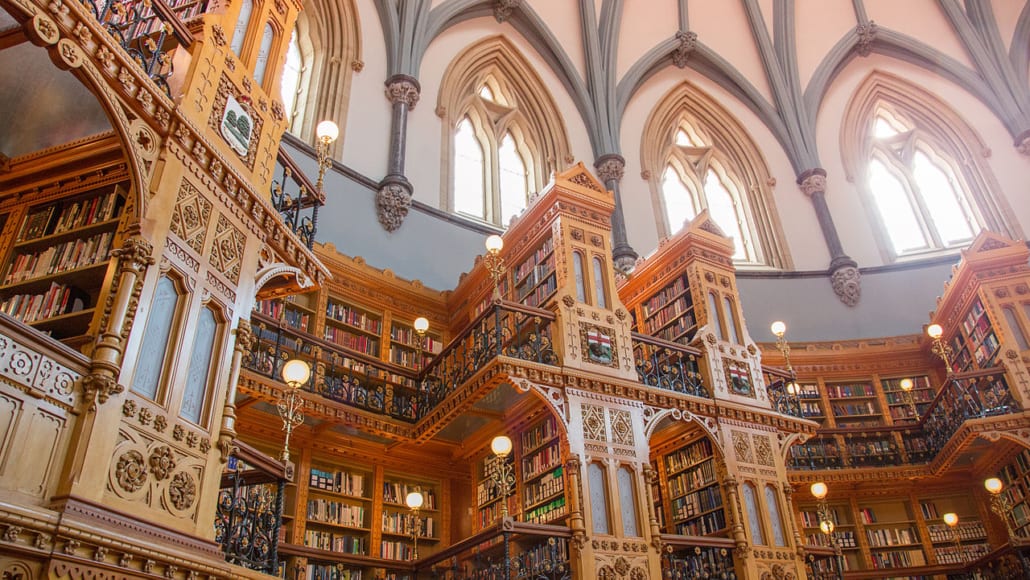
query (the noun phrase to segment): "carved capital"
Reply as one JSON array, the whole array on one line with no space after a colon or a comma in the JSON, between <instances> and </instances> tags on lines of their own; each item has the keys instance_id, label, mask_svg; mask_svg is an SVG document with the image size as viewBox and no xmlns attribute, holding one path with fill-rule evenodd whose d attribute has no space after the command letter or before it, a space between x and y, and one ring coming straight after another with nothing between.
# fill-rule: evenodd
<instances>
[{"instance_id":1,"label":"carved capital","mask_svg":"<svg viewBox=\"0 0 1030 580\"><path fill-rule=\"evenodd\" d=\"M1030 156L1030 129L1024 131L1016 138L1015 143L1016 149L1020 154Z\"/></svg>"},{"instance_id":2,"label":"carved capital","mask_svg":"<svg viewBox=\"0 0 1030 580\"><path fill-rule=\"evenodd\" d=\"M499 23L505 22L511 15L514 10L519 8L521 4L521 0L495 0L493 10L495 19Z\"/></svg>"},{"instance_id":3,"label":"carved capital","mask_svg":"<svg viewBox=\"0 0 1030 580\"><path fill-rule=\"evenodd\" d=\"M111 251L111 256L118 258L118 274L128 271L138 275L142 274L148 266L154 264L153 251L153 246L146 240L138 236L130 236L123 242L122 247Z\"/></svg>"},{"instance_id":4,"label":"carved capital","mask_svg":"<svg viewBox=\"0 0 1030 580\"><path fill-rule=\"evenodd\" d=\"M813 168L802 173L797 180L801 190L804 194L810 197L818 193L825 193L826 189L826 171L821 168Z\"/></svg>"},{"instance_id":5,"label":"carved capital","mask_svg":"<svg viewBox=\"0 0 1030 580\"><path fill-rule=\"evenodd\" d=\"M600 156L595 163L595 167L602 182L606 184L613 181L617 183L621 181L624 175L625 160L621 155L614 154Z\"/></svg>"},{"instance_id":6,"label":"carved capital","mask_svg":"<svg viewBox=\"0 0 1030 580\"><path fill-rule=\"evenodd\" d=\"M860 280L860 270L853 264L851 265L843 265L833 270L831 276L831 281L834 292L843 303L849 306L855 306L859 301L861 293Z\"/></svg>"},{"instance_id":7,"label":"carved capital","mask_svg":"<svg viewBox=\"0 0 1030 580\"><path fill-rule=\"evenodd\" d=\"M674 65L681 69L686 68L691 55L695 51L697 44L697 33L690 31L681 31L676 32L675 38L678 44L672 53L672 60Z\"/></svg>"},{"instance_id":8,"label":"carved capital","mask_svg":"<svg viewBox=\"0 0 1030 580\"><path fill-rule=\"evenodd\" d=\"M385 92L386 96L391 103L402 103L406 105L409 110L413 110L419 101L420 95L420 87L416 79L403 75L397 75L387 80Z\"/></svg>"},{"instance_id":9,"label":"carved capital","mask_svg":"<svg viewBox=\"0 0 1030 580\"><path fill-rule=\"evenodd\" d=\"M240 319L238 325L236 332L236 337L235 350L245 355L251 351L255 342L255 338L249 321L244 319Z\"/></svg>"},{"instance_id":10,"label":"carved capital","mask_svg":"<svg viewBox=\"0 0 1030 580\"><path fill-rule=\"evenodd\" d=\"M79 382L82 389L84 400L90 402L90 409L95 409L97 403L102 404L106 402L112 395L118 394L124 391L124 387L118 384L117 380L109 373L102 371L95 370L92 372L82 376Z\"/></svg>"},{"instance_id":11,"label":"carved capital","mask_svg":"<svg viewBox=\"0 0 1030 580\"><path fill-rule=\"evenodd\" d=\"M877 32L877 25L871 20L858 24L856 28L856 32L858 39L856 43L856 51L860 56L867 57L871 52L871 47Z\"/></svg>"},{"instance_id":12,"label":"carved capital","mask_svg":"<svg viewBox=\"0 0 1030 580\"><path fill-rule=\"evenodd\" d=\"M411 203L410 184L406 188L404 183L394 181L383 184L377 193L376 198L377 216L380 223L388 232L393 232L400 228L408 213Z\"/></svg>"}]
</instances>

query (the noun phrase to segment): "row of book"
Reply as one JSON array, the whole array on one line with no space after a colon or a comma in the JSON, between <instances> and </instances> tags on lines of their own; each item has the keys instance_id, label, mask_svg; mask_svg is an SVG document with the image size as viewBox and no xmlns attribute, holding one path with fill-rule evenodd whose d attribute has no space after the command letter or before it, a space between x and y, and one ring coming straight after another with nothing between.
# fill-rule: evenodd
<instances>
[{"instance_id":1,"label":"row of book","mask_svg":"<svg viewBox=\"0 0 1030 580\"><path fill-rule=\"evenodd\" d=\"M543 262L534 266L527 271L524 277L516 277L515 285L519 293L521 294L534 286L539 282L554 272L554 257L552 255Z\"/></svg>"},{"instance_id":2,"label":"row of book","mask_svg":"<svg viewBox=\"0 0 1030 580\"><path fill-rule=\"evenodd\" d=\"M11 262L4 278L4 284L10 284L88 266L108 260L113 232L104 232L93 236L66 241L38 251L18 254Z\"/></svg>"},{"instance_id":3,"label":"row of book","mask_svg":"<svg viewBox=\"0 0 1030 580\"><path fill-rule=\"evenodd\" d=\"M568 562L569 555L568 548L568 541L563 538L557 538L553 548L549 543L543 542L531 548L527 549L517 556L518 568L521 577L534 578L547 577L550 572L560 564Z\"/></svg>"},{"instance_id":4,"label":"row of book","mask_svg":"<svg viewBox=\"0 0 1030 580\"><path fill-rule=\"evenodd\" d=\"M550 276L543 282L530 292L524 294L521 289L517 300L529 306L535 307L540 305L552 295L556 291L557 285L555 276Z\"/></svg>"},{"instance_id":5,"label":"row of book","mask_svg":"<svg viewBox=\"0 0 1030 580\"><path fill-rule=\"evenodd\" d=\"M414 555L412 546L407 543L399 541L383 540L381 543L381 557L385 559L400 560L405 561L412 560Z\"/></svg>"},{"instance_id":6,"label":"row of book","mask_svg":"<svg viewBox=\"0 0 1030 580\"><path fill-rule=\"evenodd\" d=\"M883 528L879 529L867 529L866 532L870 547L879 547L899 545L907 545L919 543L919 540L915 530L911 528L896 528L894 529Z\"/></svg>"},{"instance_id":7,"label":"row of book","mask_svg":"<svg viewBox=\"0 0 1030 580\"><path fill-rule=\"evenodd\" d=\"M943 542L952 541L956 532L961 540L974 540L986 538L987 533L985 527L981 521L970 521L962 522L960 521L953 530L946 525L936 524L928 526L928 530L929 536L932 542Z\"/></svg>"},{"instance_id":8,"label":"row of book","mask_svg":"<svg viewBox=\"0 0 1030 580\"><path fill-rule=\"evenodd\" d=\"M561 463L561 453L559 445L555 441L555 444L547 446L535 452L528 457L524 458L522 464L523 480L528 480L540 474L553 468Z\"/></svg>"},{"instance_id":9,"label":"row of book","mask_svg":"<svg viewBox=\"0 0 1030 580\"><path fill-rule=\"evenodd\" d=\"M671 304L658 311L652 316L645 318L644 325L645 332L652 334L664 326L669 322L685 313L692 312L692 304L688 297L680 297Z\"/></svg>"},{"instance_id":10,"label":"row of book","mask_svg":"<svg viewBox=\"0 0 1030 580\"><path fill-rule=\"evenodd\" d=\"M534 449L544 443L549 441L555 437L557 433L555 420L553 416L549 416L532 428L524 432L521 437L522 448L524 452L528 450Z\"/></svg>"},{"instance_id":11,"label":"row of book","mask_svg":"<svg viewBox=\"0 0 1030 580\"><path fill-rule=\"evenodd\" d=\"M382 531L387 533L400 534L411 536L414 534L417 526L419 538L436 538L435 519L430 516L419 516L417 523L414 514L388 511L384 511L382 515Z\"/></svg>"},{"instance_id":12,"label":"row of book","mask_svg":"<svg viewBox=\"0 0 1030 580\"><path fill-rule=\"evenodd\" d=\"M548 503L525 512L523 516L524 521L530 523L547 523L563 516L567 513L565 496L561 495Z\"/></svg>"},{"instance_id":13,"label":"row of book","mask_svg":"<svg viewBox=\"0 0 1030 580\"><path fill-rule=\"evenodd\" d=\"M854 384L826 385L828 395L832 398L859 397L875 397L875 391L872 385L865 383L858 383Z\"/></svg>"},{"instance_id":14,"label":"row of book","mask_svg":"<svg viewBox=\"0 0 1030 580\"><path fill-rule=\"evenodd\" d=\"M711 459L713 456L712 445L710 440L706 438L702 438L670 454L665 457L667 471L670 475L689 467L699 462Z\"/></svg>"},{"instance_id":15,"label":"row of book","mask_svg":"<svg viewBox=\"0 0 1030 580\"><path fill-rule=\"evenodd\" d=\"M307 519L319 522L361 528L366 528L365 520L366 508L361 505L354 505L341 502L318 499L309 499L307 503Z\"/></svg>"},{"instance_id":16,"label":"row of book","mask_svg":"<svg viewBox=\"0 0 1030 580\"><path fill-rule=\"evenodd\" d=\"M837 403L832 406L835 417L861 416L866 415L879 415L879 410L873 401L864 401L866 402L846 403L847 404Z\"/></svg>"},{"instance_id":17,"label":"row of book","mask_svg":"<svg viewBox=\"0 0 1030 580\"><path fill-rule=\"evenodd\" d=\"M909 394L913 403L924 403L932 401L935 396L932 390L925 389L921 390L912 390ZM909 405L908 397L902 392L885 392L887 402L892 405Z\"/></svg>"},{"instance_id":18,"label":"row of book","mask_svg":"<svg viewBox=\"0 0 1030 580\"><path fill-rule=\"evenodd\" d=\"M417 348L417 333L413 330L415 329L400 325L394 324L391 327L391 343L399 343L412 348ZM438 353L442 348L442 343L427 333L423 339L423 351L430 353Z\"/></svg>"},{"instance_id":19,"label":"row of book","mask_svg":"<svg viewBox=\"0 0 1030 580\"><path fill-rule=\"evenodd\" d=\"M342 471L337 471L333 472L319 469L312 467L310 470L309 486L318 489L335 492L357 497L365 497L364 485L365 481L365 474Z\"/></svg>"},{"instance_id":20,"label":"row of book","mask_svg":"<svg viewBox=\"0 0 1030 580\"><path fill-rule=\"evenodd\" d=\"M543 260L547 258L551 255L553 248L553 240L549 237L534 253L516 267L513 274L515 280L520 280L526 276L528 272L536 266Z\"/></svg>"},{"instance_id":21,"label":"row of book","mask_svg":"<svg viewBox=\"0 0 1030 580\"><path fill-rule=\"evenodd\" d=\"M346 330L330 326L326 326L324 330L324 336L325 340L332 342L345 348L378 357L379 349L379 341L366 335L356 335Z\"/></svg>"},{"instance_id":22,"label":"row of book","mask_svg":"<svg viewBox=\"0 0 1030 580\"><path fill-rule=\"evenodd\" d=\"M419 357L419 353L405 348L398 348L391 344L390 351L390 361L395 364L410 368L416 368L416 362ZM420 356L422 360L418 362L418 368L422 368L429 362L429 358L425 353Z\"/></svg>"},{"instance_id":23,"label":"row of book","mask_svg":"<svg viewBox=\"0 0 1030 580\"><path fill-rule=\"evenodd\" d=\"M834 537L842 549L849 549L858 547L854 531L837 529L834 533ZM831 547L831 539L828 535L819 531L808 533L807 538L807 544L825 547Z\"/></svg>"},{"instance_id":24,"label":"row of book","mask_svg":"<svg viewBox=\"0 0 1030 580\"><path fill-rule=\"evenodd\" d=\"M345 323L349 325L374 334L381 334L382 330L382 320L359 310L354 309L347 305L331 301L328 301L326 315L330 319Z\"/></svg>"},{"instance_id":25,"label":"row of book","mask_svg":"<svg viewBox=\"0 0 1030 580\"><path fill-rule=\"evenodd\" d=\"M680 318L673 324L654 334L658 338L672 342L688 343L696 330L696 323L693 312L689 312Z\"/></svg>"},{"instance_id":26,"label":"row of book","mask_svg":"<svg viewBox=\"0 0 1030 580\"><path fill-rule=\"evenodd\" d=\"M306 546L318 549L349 554L363 555L367 555L368 547L368 541L367 536L360 536L322 531L309 529L305 531L304 541Z\"/></svg>"},{"instance_id":27,"label":"row of book","mask_svg":"<svg viewBox=\"0 0 1030 580\"><path fill-rule=\"evenodd\" d=\"M326 362L327 368L327 374L347 378L359 376L363 378L383 380L398 385L414 388L416 383L410 378L377 367L362 360L345 356L339 356L333 357L334 352L327 349L322 349L322 360ZM339 372L343 370L348 372Z\"/></svg>"},{"instance_id":28,"label":"row of book","mask_svg":"<svg viewBox=\"0 0 1030 580\"><path fill-rule=\"evenodd\" d=\"M264 300L258 302L255 306L255 310L266 316L270 317L277 320L281 320L288 326L297 330L307 331L309 327L310 315L306 312L286 307L282 300Z\"/></svg>"},{"instance_id":29,"label":"row of book","mask_svg":"<svg viewBox=\"0 0 1030 580\"><path fill-rule=\"evenodd\" d=\"M0 304L0 311L5 313L26 323L31 323L64 314L80 311L87 307L88 295L75 287L59 284L53 282L45 293L33 294L19 294L11 296Z\"/></svg>"},{"instance_id":30,"label":"row of book","mask_svg":"<svg viewBox=\"0 0 1030 580\"><path fill-rule=\"evenodd\" d=\"M874 569L894 568L918 566L922 566L926 564L925 557L922 550L903 550L897 551L874 552L870 554Z\"/></svg>"},{"instance_id":31,"label":"row of book","mask_svg":"<svg viewBox=\"0 0 1030 580\"><path fill-rule=\"evenodd\" d=\"M938 564L960 564L973 562L986 555L990 552L990 546L984 543L970 545L939 547L935 547L935 554Z\"/></svg>"},{"instance_id":32,"label":"row of book","mask_svg":"<svg viewBox=\"0 0 1030 580\"><path fill-rule=\"evenodd\" d=\"M723 530L726 526L725 516L723 510L718 510L709 513L701 517L690 520L686 522L680 523L675 526L675 533L679 535L685 535L698 536L711 534Z\"/></svg>"},{"instance_id":33,"label":"row of book","mask_svg":"<svg viewBox=\"0 0 1030 580\"><path fill-rule=\"evenodd\" d=\"M383 500L388 503L404 505L406 497L410 492L417 491L421 493L423 497L423 504L420 509L427 510L437 510L437 499L434 489L405 483L393 482L387 481L383 483Z\"/></svg>"},{"instance_id":34,"label":"row of book","mask_svg":"<svg viewBox=\"0 0 1030 580\"><path fill-rule=\"evenodd\" d=\"M563 468L559 466L554 471L547 474L538 480L525 485L523 492L524 498L524 505L528 507L556 494L564 490Z\"/></svg>"},{"instance_id":35,"label":"row of book","mask_svg":"<svg viewBox=\"0 0 1030 580\"><path fill-rule=\"evenodd\" d=\"M115 187L108 193L78 201L62 207L60 214L54 220L55 205L46 206L27 215L17 241L28 241L52 234L58 234L112 219L116 215L121 199L119 187Z\"/></svg>"},{"instance_id":36,"label":"row of book","mask_svg":"<svg viewBox=\"0 0 1030 580\"><path fill-rule=\"evenodd\" d=\"M722 507L722 502L721 493L718 486L713 486L690 493L687 495L673 500L671 505L673 520L681 520L690 518L702 513L707 512Z\"/></svg>"},{"instance_id":37,"label":"row of book","mask_svg":"<svg viewBox=\"0 0 1030 580\"><path fill-rule=\"evenodd\" d=\"M309 563L306 567L306 580L362 580L362 571L359 569L349 569L335 564L323 565L324 564Z\"/></svg>"},{"instance_id":38,"label":"row of book","mask_svg":"<svg viewBox=\"0 0 1030 580\"><path fill-rule=\"evenodd\" d=\"M680 473L668 479L669 490L672 497L680 496L693 490L699 489L710 485L716 482L714 463L713 461L705 461L693 467L686 471Z\"/></svg>"},{"instance_id":39,"label":"row of book","mask_svg":"<svg viewBox=\"0 0 1030 580\"><path fill-rule=\"evenodd\" d=\"M663 307L670 301L674 299L681 294L687 289L686 280L686 276L682 275L676 279L673 283L665 287L646 302L641 305L644 317L649 317L651 313Z\"/></svg>"}]
</instances>

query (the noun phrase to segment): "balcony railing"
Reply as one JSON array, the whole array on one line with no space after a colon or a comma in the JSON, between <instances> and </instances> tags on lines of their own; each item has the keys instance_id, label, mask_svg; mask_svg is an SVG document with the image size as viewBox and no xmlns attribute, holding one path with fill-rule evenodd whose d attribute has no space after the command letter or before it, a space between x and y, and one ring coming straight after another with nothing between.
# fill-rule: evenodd
<instances>
[{"instance_id":1,"label":"balcony railing","mask_svg":"<svg viewBox=\"0 0 1030 580\"><path fill-rule=\"evenodd\" d=\"M733 557L734 542L730 539L671 535L661 535L662 541L665 547L661 562L663 578L679 580L706 578L732 580L737 578L734 566Z\"/></svg>"},{"instance_id":2,"label":"balcony railing","mask_svg":"<svg viewBox=\"0 0 1030 580\"><path fill-rule=\"evenodd\" d=\"M324 204L324 195L306 176L281 146L278 154L275 174L279 177L273 181L271 195L272 204L279 213L283 221L300 239L308 249L312 248L317 232L319 208Z\"/></svg>"},{"instance_id":3,"label":"balcony railing","mask_svg":"<svg viewBox=\"0 0 1030 580\"><path fill-rule=\"evenodd\" d=\"M207 0L173 0L169 2L162 0L81 0L83 5L92 11L94 16L140 67L167 95L171 97L168 79L174 72L172 54L177 47L189 48L193 41L192 35L183 23L204 13L207 8Z\"/></svg>"},{"instance_id":4,"label":"balcony railing","mask_svg":"<svg viewBox=\"0 0 1030 580\"><path fill-rule=\"evenodd\" d=\"M215 527L215 541L220 544L228 562L272 575L279 574L278 550L279 536L282 518L284 486L286 482L285 466L268 458L241 442L236 442L237 448L229 460L223 475L216 508Z\"/></svg>"},{"instance_id":5,"label":"balcony railing","mask_svg":"<svg viewBox=\"0 0 1030 580\"><path fill-rule=\"evenodd\" d=\"M796 385L792 388L797 389L796 377L789 371L772 367L763 366L763 373L769 398L773 409L779 413L801 418L806 418L801 404L802 394L798 392L789 392L790 384Z\"/></svg>"},{"instance_id":6,"label":"balcony railing","mask_svg":"<svg viewBox=\"0 0 1030 580\"><path fill-rule=\"evenodd\" d=\"M632 338L636 371L640 382L651 387L709 399L711 395L703 382L698 363L702 353L699 350L677 343L667 341L633 332Z\"/></svg>"},{"instance_id":7,"label":"balcony railing","mask_svg":"<svg viewBox=\"0 0 1030 580\"><path fill-rule=\"evenodd\" d=\"M906 464L925 464L933 460L965 421L984 418L1021 411L1021 407L1011 394L1001 366L974 372L958 374L948 378L922 416L911 422L895 426L867 427L848 429L820 429L814 439L791 448L789 467L793 469L825 469L879 467Z\"/></svg>"},{"instance_id":8,"label":"balcony railing","mask_svg":"<svg viewBox=\"0 0 1030 580\"><path fill-rule=\"evenodd\" d=\"M417 577L445 580L500 580L505 578L504 572L506 565L511 571L510 578L540 580L567 580L571 578L568 541L571 536L570 528L560 526L524 523L509 519L489 526L479 533L456 543L448 548L415 563Z\"/></svg>"}]
</instances>

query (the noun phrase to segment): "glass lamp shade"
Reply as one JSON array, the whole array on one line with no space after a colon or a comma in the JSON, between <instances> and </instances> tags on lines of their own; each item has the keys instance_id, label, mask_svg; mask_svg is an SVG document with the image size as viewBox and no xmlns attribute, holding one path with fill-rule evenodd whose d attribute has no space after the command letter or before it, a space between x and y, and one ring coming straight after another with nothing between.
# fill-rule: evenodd
<instances>
[{"instance_id":1,"label":"glass lamp shade","mask_svg":"<svg viewBox=\"0 0 1030 580\"><path fill-rule=\"evenodd\" d=\"M305 361L297 359L293 359L286 362L282 369L282 376L285 382L293 388L297 388L306 383L310 376L310 366Z\"/></svg>"},{"instance_id":2,"label":"glass lamp shade","mask_svg":"<svg viewBox=\"0 0 1030 580\"><path fill-rule=\"evenodd\" d=\"M1003 488L1003 484L999 478L993 477L985 480L984 485L986 490L992 494L1000 494Z\"/></svg>"},{"instance_id":3,"label":"glass lamp shade","mask_svg":"<svg viewBox=\"0 0 1030 580\"><path fill-rule=\"evenodd\" d=\"M829 520L822 520L819 526L821 531L825 534L829 535L832 534L835 529L835 525L833 521Z\"/></svg>"},{"instance_id":4,"label":"glass lamp shade","mask_svg":"<svg viewBox=\"0 0 1030 580\"><path fill-rule=\"evenodd\" d=\"M793 396L798 395L800 391L800 387L797 382L791 382L787 383L786 387L787 393Z\"/></svg>"},{"instance_id":5,"label":"glass lamp shade","mask_svg":"<svg viewBox=\"0 0 1030 580\"><path fill-rule=\"evenodd\" d=\"M958 515L952 512L950 512L943 514L942 518L945 524L946 524L950 527L956 526L958 522Z\"/></svg>"},{"instance_id":6,"label":"glass lamp shade","mask_svg":"<svg viewBox=\"0 0 1030 580\"><path fill-rule=\"evenodd\" d=\"M424 497L422 493L418 491L410 491L406 496L405 500L405 504L411 509L415 510L421 508L424 503Z\"/></svg>"},{"instance_id":7,"label":"glass lamp shade","mask_svg":"<svg viewBox=\"0 0 1030 580\"><path fill-rule=\"evenodd\" d=\"M828 493L828 487L826 483L821 482L817 482L812 484L810 489L811 493L815 498L820 500L825 498Z\"/></svg>"},{"instance_id":8,"label":"glass lamp shade","mask_svg":"<svg viewBox=\"0 0 1030 580\"><path fill-rule=\"evenodd\" d=\"M932 324L927 327L926 332L929 337L933 339L938 339L943 335L943 331L942 327L938 324Z\"/></svg>"},{"instance_id":9,"label":"glass lamp shade","mask_svg":"<svg viewBox=\"0 0 1030 580\"><path fill-rule=\"evenodd\" d=\"M485 246L487 251L492 254L498 253L502 249L504 244L503 239L501 236L495 234L488 237L485 242Z\"/></svg>"},{"instance_id":10,"label":"glass lamp shade","mask_svg":"<svg viewBox=\"0 0 1030 580\"><path fill-rule=\"evenodd\" d=\"M492 440L491 447L492 452L497 456L502 458L508 456L512 450L512 442L510 438L504 435L499 435Z\"/></svg>"},{"instance_id":11,"label":"glass lamp shade","mask_svg":"<svg viewBox=\"0 0 1030 580\"><path fill-rule=\"evenodd\" d=\"M339 135L339 128L332 120L324 120L317 125L316 130L316 135L319 140L324 140L331 143L337 139Z\"/></svg>"},{"instance_id":12,"label":"glass lamp shade","mask_svg":"<svg viewBox=\"0 0 1030 580\"><path fill-rule=\"evenodd\" d=\"M900 385L901 390L907 392L912 390L914 386L914 381L910 378L905 378L900 381Z\"/></svg>"},{"instance_id":13,"label":"glass lamp shade","mask_svg":"<svg viewBox=\"0 0 1030 580\"><path fill-rule=\"evenodd\" d=\"M416 332L420 334L424 334L429 328L429 321L424 317L419 317L414 320L413 327Z\"/></svg>"},{"instance_id":14,"label":"glass lamp shade","mask_svg":"<svg viewBox=\"0 0 1030 580\"><path fill-rule=\"evenodd\" d=\"M782 337L785 333L786 329L786 324L782 321L776 321L771 324L770 330L773 334L778 337Z\"/></svg>"}]
</instances>

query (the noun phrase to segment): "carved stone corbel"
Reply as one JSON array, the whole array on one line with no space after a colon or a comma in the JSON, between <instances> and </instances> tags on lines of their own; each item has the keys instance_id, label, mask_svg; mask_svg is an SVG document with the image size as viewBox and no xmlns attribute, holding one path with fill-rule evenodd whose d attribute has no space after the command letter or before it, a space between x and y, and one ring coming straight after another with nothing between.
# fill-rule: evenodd
<instances>
[{"instance_id":1,"label":"carved stone corbel","mask_svg":"<svg viewBox=\"0 0 1030 580\"><path fill-rule=\"evenodd\" d=\"M511 15L514 10L519 8L521 4L521 0L495 0L493 11L495 19L499 23L505 22Z\"/></svg>"},{"instance_id":2,"label":"carved stone corbel","mask_svg":"<svg viewBox=\"0 0 1030 580\"><path fill-rule=\"evenodd\" d=\"M692 54L696 50L698 36L696 32L679 30L675 36L678 44L672 53L672 60L674 65L678 68L682 69L686 67Z\"/></svg>"},{"instance_id":3,"label":"carved stone corbel","mask_svg":"<svg viewBox=\"0 0 1030 580\"><path fill-rule=\"evenodd\" d=\"M383 228L389 232L393 232L400 228L409 211L411 204L411 186L405 181L395 180L385 181L384 181L376 195L377 218Z\"/></svg>"},{"instance_id":4,"label":"carved stone corbel","mask_svg":"<svg viewBox=\"0 0 1030 580\"><path fill-rule=\"evenodd\" d=\"M1015 142L1016 149L1020 154L1030 156L1030 128L1022 132L1016 137Z\"/></svg>"}]
</instances>

